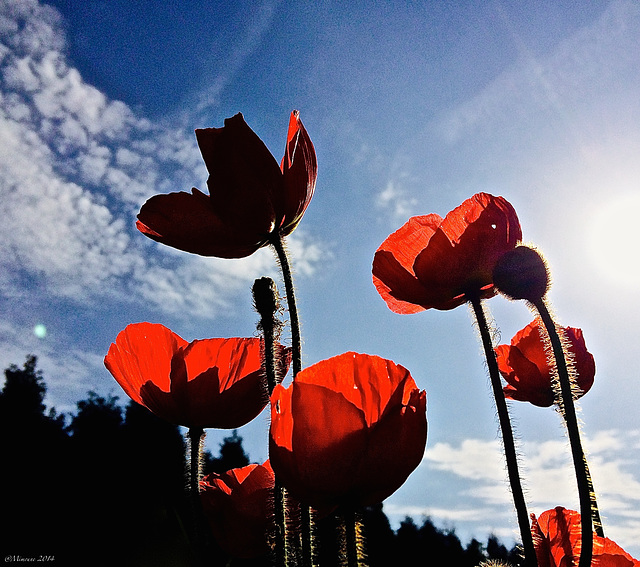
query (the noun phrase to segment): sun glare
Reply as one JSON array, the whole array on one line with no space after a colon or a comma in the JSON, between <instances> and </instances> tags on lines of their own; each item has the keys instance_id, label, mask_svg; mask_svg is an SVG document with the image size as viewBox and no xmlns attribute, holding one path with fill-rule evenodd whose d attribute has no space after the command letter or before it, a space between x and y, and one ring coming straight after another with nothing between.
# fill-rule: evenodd
<instances>
[{"instance_id":1,"label":"sun glare","mask_svg":"<svg viewBox=\"0 0 640 567\"><path fill-rule=\"evenodd\" d=\"M640 238L638 228L638 214L640 210L640 194L628 194L616 198L599 209L593 219L593 224L590 228L592 257L597 267L611 283L631 287L640 285Z\"/></svg>"}]
</instances>

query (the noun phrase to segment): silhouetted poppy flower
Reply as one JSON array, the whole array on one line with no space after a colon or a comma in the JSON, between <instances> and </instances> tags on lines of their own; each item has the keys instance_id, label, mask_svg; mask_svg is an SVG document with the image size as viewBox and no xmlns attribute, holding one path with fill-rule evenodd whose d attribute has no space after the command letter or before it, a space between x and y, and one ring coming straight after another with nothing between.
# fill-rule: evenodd
<instances>
[{"instance_id":1,"label":"silhouetted poppy flower","mask_svg":"<svg viewBox=\"0 0 640 567\"><path fill-rule=\"evenodd\" d=\"M261 341L256 338L218 338L198 340L189 343L163 325L147 323L130 324L121 331L105 357L105 365L129 397L167 421L189 427L206 427L229 429L240 427L255 418L266 405L268 399L262 366ZM290 359L289 349L281 348L282 377L286 372Z\"/></svg>"},{"instance_id":2,"label":"silhouetted poppy flower","mask_svg":"<svg viewBox=\"0 0 640 567\"><path fill-rule=\"evenodd\" d=\"M203 511L211 527L214 536L220 547L230 555L240 558L255 557L269 553L268 536L271 525L271 503L274 487L274 475L268 460L262 465L254 464L230 470L221 474L214 473L206 476L200 482L200 495Z\"/></svg>"},{"instance_id":3,"label":"silhouetted poppy flower","mask_svg":"<svg viewBox=\"0 0 640 567\"><path fill-rule=\"evenodd\" d=\"M208 182L209 197L194 187L191 193L181 192L153 196L143 205L138 216L137 227L143 234L159 242L184 251L201 255L228 258L239 258L247 256L269 243L275 235L286 236L293 231L301 219L313 195L317 174L317 165L314 147L299 117L299 112L293 111L290 118L285 154L280 166L261 140L249 127L240 113L226 120L223 128L196 129L196 137L209 174Z\"/></svg>"},{"instance_id":4,"label":"silhouetted poppy flower","mask_svg":"<svg viewBox=\"0 0 640 567\"><path fill-rule=\"evenodd\" d=\"M426 409L426 393L418 389L408 370L380 357L349 352L320 362L301 371L288 388L277 385L271 398L270 460L277 477L293 496L316 509L328 511L340 505L365 505L381 502L399 488L421 461L425 448L427 432Z\"/></svg>"},{"instance_id":5,"label":"silhouetted poppy flower","mask_svg":"<svg viewBox=\"0 0 640 567\"><path fill-rule=\"evenodd\" d=\"M539 567L576 567L580 556L581 540L581 522L579 513L562 507L557 508L543 512L537 520L532 513L532 534ZM640 561L636 560L627 553L618 545L608 538L594 535L593 540L593 552L592 565L600 567L640 567Z\"/></svg>"},{"instance_id":6,"label":"silhouetted poppy flower","mask_svg":"<svg viewBox=\"0 0 640 567\"><path fill-rule=\"evenodd\" d=\"M470 293L478 294L482 298L488 298L496 293L492 280L492 272L495 264L502 254L514 248L522 236L519 222L515 210L504 198L484 193L478 193L447 214L443 220L438 214L412 217L409 221L385 240L375 253L373 264L373 281L377 290L392 311L402 314L408 314L431 308L446 310L454 308L466 302Z\"/></svg>"},{"instance_id":7,"label":"silhouetted poppy flower","mask_svg":"<svg viewBox=\"0 0 640 567\"><path fill-rule=\"evenodd\" d=\"M536 319L515 335L509 345L500 345L495 348L499 371L508 383L503 390L508 399L527 401L537 406L546 407L553 405L555 398L552 382L552 374L555 370L550 364L542 334L540 321ZM565 349L568 353L567 360L570 371L573 375L580 391L573 394L577 397L584 395L593 385L595 373L595 359L587 350L582 331L576 328L565 327L560 329L564 337Z\"/></svg>"}]
</instances>

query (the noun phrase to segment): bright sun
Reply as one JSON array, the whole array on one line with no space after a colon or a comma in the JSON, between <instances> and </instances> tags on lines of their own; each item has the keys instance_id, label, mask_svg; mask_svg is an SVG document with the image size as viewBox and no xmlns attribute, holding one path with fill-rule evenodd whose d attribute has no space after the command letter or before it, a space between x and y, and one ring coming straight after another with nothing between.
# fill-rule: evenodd
<instances>
[{"instance_id":1,"label":"bright sun","mask_svg":"<svg viewBox=\"0 0 640 567\"><path fill-rule=\"evenodd\" d=\"M596 265L611 282L630 287L636 287L640 285L640 233L638 220L640 216L640 194L627 194L616 198L606 205L599 209L594 218L594 224L591 228L591 247L594 260Z\"/></svg>"}]
</instances>

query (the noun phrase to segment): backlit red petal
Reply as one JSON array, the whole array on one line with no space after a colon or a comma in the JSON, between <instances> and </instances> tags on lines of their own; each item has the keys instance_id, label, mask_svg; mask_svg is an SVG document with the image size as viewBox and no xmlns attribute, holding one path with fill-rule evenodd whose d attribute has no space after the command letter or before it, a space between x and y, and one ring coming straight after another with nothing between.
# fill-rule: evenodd
<instances>
[{"instance_id":1,"label":"backlit red petal","mask_svg":"<svg viewBox=\"0 0 640 567\"><path fill-rule=\"evenodd\" d=\"M540 320L535 320L517 333L513 338L510 345L501 345L495 348L499 371L509 384L504 390L505 395L511 399L529 402L540 407L547 407L555 403L555 397L552 380L554 365L545 346L546 335L542 330ZM595 363L592 355L587 350L581 330L568 327L559 329L568 350L567 362L570 370L574 376L580 389L579 395L586 393L592 386L595 374Z\"/></svg>"},{"instance_id":2,"label":"backlit red petal","mask_svg":"<svg viewBox=\"0 0 640 567\"><path fill-rule=\"evenodd\" d=\"M281 232L283 236L290 234L300 221L313 196L317 177L317 162L315 150L310 138L300 119L298 111L292 111L290 118L285 153L281 163L281 168L284 180L284 192L275 199L281 220Z\"/></svg>"},{"instance_id":3,"label":"backlit red petal","mask_svg":"<svg viewBox=\"0 0 640 567\"><path fill-rule=\"evenodd\" d=\"M158 388L166 392L170 391L170 382L169 377L172 357L179 349L187 345L186 341L162 325L146 323L130 324L122 331L118 335L115 342L111 345L104 361L105 365L127 394L133 400L144 405L140 392L142 386L148 382L155 384Z\"/></svg>"},{"instance_id":4,"label":"backlit red petal","mask_svg":"<svg viewBox=\"0 0 640 567\"><path fill-rule=\"evenodd\" d=\"M252 465L228 471L220 475L212 474L204 478L200 485L201 489L200 495L204 514L209 521L213 533L220 546L233 557L250 558L268 553L267 535L270 528L269 512L274 483L273 473L268 461L262 465Z\"/></svg>"},{"instance_id":5,"label":"backlit red petal","mask_svg":"<svg viewBox=\"0 0 640 567\"><path fill-rule=\"evenodd\" d=\"M437 214L413 217L399 229L390 235L381 245L376 252L372 266L373 282L377 290L392 311L403 314L415 313L427 308L424 285L418 280L413 272L413 265L416 257L427 245L442 220Z\"/></svg>"},{"instance_id":6,"label":"backlit red petal","mask_svg":"<svg viewBox=\"0 0 640 567\"><path fill-rule=\"evenodd\" d=\"M363 413L341 394L324 387L313 384L299 384L294 381L290 388L290 392L274 391L277 400L290 396L290 406L284 400L272 414L272 429L270 451L270 460L276 475L293 496L312 506L320 508L339 504L342 499L353 490L356 479L354 475L366 445L367 429ZM277 442L279 438L287 443L288 429L291 433L290 450ZM290 408L291 414L283 413ZM290 422L283 426L282 421Z\"/></svg>"},{"instance_id":7,"label":"backlit red petal","mask_svg":"<svg viewBox=\"0 0 640 567\"><path fill-rule=\"evenodd\" d=\"M352 352L348 352L343 354L321 361L301 371L296 377L296 383L320 385L339 393L357 408L363 412L368 426L375 424L390 403L400 406L408 395L407 391L416 387L407 369L384 358Z\"/></svg>"},{"instance_id":8,"label":"backlit red petal","mask_svg":"<svg viewBox=\"0 0 640 567\"><path fill-rule=\"evenodd\" d=\"M382 501L395 492L422 461L425 449L427 436L426 403L426 393L417 389L414 385L409 398L405 403L390 405L378 423L371 427L368 444L368 449L362 461L357 475L359 480L356 490L360 492L359 502L363 505L369 505ZM371 474L370 470L375 470L377 474Z\"/></svg>"},{"instance_id":9,"label":"backlit red petal","mask_svg":"<svg viewBox=\"0 0 640 567\"><path fill-rule=\"evenodd\" d=\"M470 291L479 292L481 297L491 297L495 292L492 285L492 271L495 264L502 254L514 248L522 236L518 219L514 209L505 199L480 192L446 215L426 249L417 256L413 268L416 275L433 296L432 304L437 308L443 309L437 305L446 305L445 297L455 298Z\"/></svg>"},{"instance_id":10,"label":"backlit red petal","mask_svg":"<svg viewBox=\"0 0 640 567\"><path fill-rule=\"evenodd\" d=\"M569 567L577 565L579 560L581 544L581 536L580 513L561 507L557 507L552 510L544 511L537 520L533 515L532 532L539 567ZM640 563L609 538L593 535L593 556L592 565L602 567L637 567Z\"/></svg>"},{"instance_id":11,"label":"backlit red petal","mask_svg":"<svg viewBox=\"0 0 640 567\"><path fill-rule=\"evenodd\" d=\"M593 385L596 370L594 357L587 349L582 330L577 328L565 327L563 332L569 342L569 361L573 366L575 372L577 384L580 389L582 395L588 392Z\"/></svg>"},{"instance_id":12,"label":"backlit red petal","mask_svg":"<svg viewBox=\"0 0 640 567\"><path fill-rule=\"evenodd\" d=\"M227 339L217 338L192 341L184 351L184 358L188 380L185 386L187 395L178 397L184 404L183 411L190 421L189 426L209 427L232 429L246 424L258 415L266 405L268 398L266 392L261 362L261 344L258 338L233 338ZM172 386L175 381L172 374Z\"/></svg>"}]
</instances>

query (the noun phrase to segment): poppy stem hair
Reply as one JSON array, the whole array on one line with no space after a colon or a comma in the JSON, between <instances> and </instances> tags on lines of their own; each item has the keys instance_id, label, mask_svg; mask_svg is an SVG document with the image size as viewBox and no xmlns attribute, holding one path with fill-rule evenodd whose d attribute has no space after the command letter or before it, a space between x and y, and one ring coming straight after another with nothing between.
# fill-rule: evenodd
<instances>
[{"instance_id":1,"label":"poppy stem hair","mask_svg":"<svg viewBox=\"0 0 640 567\"><path fill-rule=\"evenodd\" d=\"M255 309L260 314L261 318L256 328L262 333L264 341L264 368L267 381L268 394L270 396L278 382L275 344L279 337L282 324L275 315L279 308L279 301L277 289L274 281L268 277L263 277L256 280L252 288Z\"/></svg>"},{"instance_id":2,"label":"poppy stem hair","mask_svg":"<svg viewBox=\"0 0 640 567\"><path fill-rule=\"evenodd\" d=\"M342 567L368 567L365 549L365 539L363 529L362 517L359 511L351 507L346 507L339 516L340 521L341 549L342 554L346 559L346 564L343 560Z\"/></svg>"},{"instance_id":3,"label":"poppy stem hair","mask_svg":"<svg viewBox=\"0 0 640 567\"><path fill-rule=\"evenodd\" d=\"M537 567L537 560L532 537L527 509L518 468L517 456L514 437L506 401L502 387L496 357L486 316L482 302L478 294L467 294L477 321L486 358L503 440L503 445L507 466L508 475L522 540L524 551L526 567Z\"/></svg>"},{"instance_id":4,"label":"poppy stem hair","mask_svg":"<svg viewBox=\"0 0 640 567\"><path fill-rule=\"evenodd\" d=\"M294 379L301 370L301 335L292 274L290 262L284 242L280 234L276 231L270 243L275 250L282 274L285 286L291 328L292 342L292 355L293 375ZM301 504L301 527L303 567L311 567L315 564L314 519L313 514L309 506Z\"/></svg>"},{"instance_id":5,"label":"poppy stem hair","mask_svg":"<svg viewBox=\"0 0 640 567\"><path fill-rule=\"evenodd\" d=\"M543 297L533 303L539 314L549 337L555 359L561 394L561 409L567 428L576 475L580 504L581 526L581 553L578 567L586 567L591 565L593 549L593 529L592 518L593 510L597 511L597 507L586 460L582 447L570 379L562 343L554 323ZM600 523L599 514L596 524Z\"/></svg>"},{"instance_id":6,"label":"poppy stem hair","mask_svg":"<svg viewBox=\"0 0 640 567\"><path fill-rule=\"evenodd\" d=\"M292 356L293 374L294 378L301 370L301 337L298 313L296 303L293 279L290 262L286 248L281 236L276 231L273 236L271 243L276 253L278 261L282 274L285 286L291 328L292 342Z\"/></svg>"},{"instance_id":7,"label":"poppy stem hair","mask_svg":"<svg viewBox=\"0 0 640 567\"><path fill-rule=\"evenodd\" d=\"M200 497L200 481L202 470L202 450L206 433L202 427L191 427L188 431L187 436L189 440L188 448L189 456L189 487L192 506L193 528L195 548L198 554L203 556L206 543L206 531L204 525L204 519Z\"/></svg>"},{"instance_id":8,"label":"poppy stem hair","mask_svg":"<svg viewBox=\"0 0 640 567\"><path fill-rule=\"evenodd\" d=\"M278 382L275 344L282 325L276 316L279 306L279 299L275 283L270 277L263 277L255 280L252 290L255 308L261 317L257 327L262 333L264 340L264 366L269 397ZM273 546L274 563L275 567L287 567L291 564L286 543L287 533L287 514L284 488L276 477L273 492L273 500L275 527Z\"/></svg>"}]
</instances>

